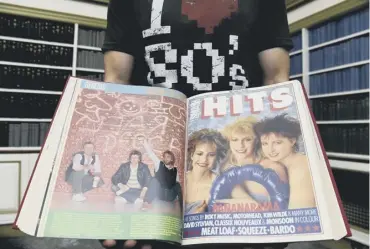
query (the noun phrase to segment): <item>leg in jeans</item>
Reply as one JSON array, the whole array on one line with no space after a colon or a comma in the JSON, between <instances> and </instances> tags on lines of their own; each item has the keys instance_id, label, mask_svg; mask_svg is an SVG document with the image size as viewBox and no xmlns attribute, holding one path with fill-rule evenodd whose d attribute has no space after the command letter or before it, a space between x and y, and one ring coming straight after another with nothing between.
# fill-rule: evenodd
<instances>
[{"instance_id":1,"label":"leg in jeans","mask_svg":"<svg viewBox=\"0 0 370 249\"><path fill-rule=\"evenodd\" d=\"M74 194L78 194L82 193L82 185L83 179L85 176L84 172L82 171L73 171L71 174L72 186L72 190Z\"/></svg>"},{"instance_id":2,"label":"leg in jeans","mask_svg":"<svg viewBox=\"0 0 370 249\"><path fill-rule=\"evenodd\" d=\"M182 190L181 186L179 182L176 182L176 186L175 184L174 189L176 195L178 198L179 202L181 205L182 208L183 199Z\"/></svg>"},{"instance_id":3,"label":"leg in jeans","mask_svg":"<svg viewBox=\"0 0 370 249\"><path fill-rule=\"evenodd\" d=\"M174 202L176 199L177 197L179 202L181 207L182 207L182 195L181 186L177 181L176 184L170 189L164 189L164 201L170 202Z\"/></svg>"},{"instance_id":4,"label":"leg in jeans","mask_svg":"<svg viewBox=\"0 0 370 249\"><path fill-rule=\"evenodd\" d=\"M149 203L149 204L153 202L153 200L157 199L161 199L161 198L163 195L163 191L157 178L152 178L145 196L144 201L144 202Z\"/></svg>"},{"instance_id":5,"label":"leg in jeans","mask_svg":"<svg viewBox=\"0 0 370 249\"><path fill-rule=\"evenodd\" d=\"M72 190L73 194L72 199L76 201L83 201L87 198L84 196L83 195L83 181L85 176L84 171L74 171L72 172L71 173Z\"/></svg>"},{"instance_id":6,"label":"leg in jeans","mask_svg":"<svg viewBox=\"0 0 370 249\"><path fill-rule=\"evenodd\" d=\"M181 213L183 210L183 198L182 189L180 183L177 182L174 188L175 190L176 195L178 198L178 200L180 205Z\"/></svg>"}]
</instances>

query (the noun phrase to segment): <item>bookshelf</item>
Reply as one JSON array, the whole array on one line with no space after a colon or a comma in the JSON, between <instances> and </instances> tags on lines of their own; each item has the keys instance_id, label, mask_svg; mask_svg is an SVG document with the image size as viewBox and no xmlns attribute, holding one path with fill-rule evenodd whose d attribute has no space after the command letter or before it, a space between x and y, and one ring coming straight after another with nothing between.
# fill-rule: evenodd
<instances>
[{"instance_id":1,"label":"bookshelf","mask_svg":"<svg viewBox=\"0 0 370 249\"><path fill-rule=\"evenodd\" d=\"M38 151L48 129L49 125L65 83L69 75L84 77L94 79L103 79L104 67L100 50L104 37L104 30L81 25L6 14L0 14L0 27L2 31L0 38L0 103L2 107L0 113L0 133L3 138L0 142L0 152L29 151Z\"/></svg>"},{"instance_id":2,"label":"bookshelf","mask_svg":"<svg viewBox=\"0 0 370 249\"><path fill-rule=\"evenodd\" d=\"M353 235L350 239L354 243L358 243L369 246L369 162L369 15L369 7L365 6L334 17L314 25L297 30L292 33L292 38L296 48L290 52L291 64L290 78L302 81L309 95L310 100L330 163L343 201L345 210L352 228Z\"/></svg>"},{"instance_id":3,"label":"bookshelf","mask_svg":"<svg viewBox=\"0 0 370 249\"><path fill-rule=\"evenodd\" d=\"M0 194L3 198L0 208L0 225L13 222L25 189L27 185L55 110L67 79L70 75L84 77L92 79L103 79L104 72L100 48L104 35L104 29L86 26L86 19L82 24L37 18L0 12L0 107L0 173Z\"/></svg>"}]
</instances>

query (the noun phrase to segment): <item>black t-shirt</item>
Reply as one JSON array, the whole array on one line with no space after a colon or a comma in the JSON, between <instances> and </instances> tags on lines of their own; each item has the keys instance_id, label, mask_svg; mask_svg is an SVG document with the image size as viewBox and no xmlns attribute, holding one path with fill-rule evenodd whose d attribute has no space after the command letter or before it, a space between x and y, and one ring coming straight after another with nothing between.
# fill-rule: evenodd
<instances>
[{"instance_id":1,"label":"black t-shirt","mask_svg":"<svg viewBox=\"0 0 370 249\"><path fill-rule=\"evenodd\" d=\"M108 8L106 38L102 48L103 52L111 50L124 52L133 55L135 59L134 67L131 79L131 84L150 85L176 89L189 96L209 91L228 90L262 86L262 72L258 59L258 53L264 50L275 47L281 47L288 50L292 48L285 6L285 0L111 0Z\"/></svg>"}]
</instances>

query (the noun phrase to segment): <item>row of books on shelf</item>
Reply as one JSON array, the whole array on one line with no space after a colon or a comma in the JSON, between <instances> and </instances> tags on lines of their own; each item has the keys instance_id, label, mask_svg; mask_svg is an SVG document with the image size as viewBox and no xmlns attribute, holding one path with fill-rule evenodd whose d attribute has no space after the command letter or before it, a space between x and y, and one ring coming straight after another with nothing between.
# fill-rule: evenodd
<instances>
[{"instance_id":1,"label":"row of books on shelf","mask_svg":"<svg viewBox=\"0 0 370 249\"><path fill-rule=\"evenodd\" d=\"M301 74L302 72L302 54L297 54L290 57L290 74L292 75Z\"/></svg>"},{"instance_id":2,"label":"row of books on shelf","mask_svg":"<svg viewBox=\"0 0 370 249\"><path fill-rule=\"evenodd\" d=\"M365 36L357 37L346 41L317 49L310 52L310 71L322 69L352 63L369 59L369 36L367 35Z\"/></svg>"},{"instance_id":3,"label":"row of books on shelf","mask_svg":"<svg viewBox=\"0 0 370 249\"><path fill-rule=\"evenodd\" d=\"M24 63L38 64L56 66L64 66L71 67L73 58L73 48L68 47L56 46L52 45L38 44L14 41L4 40L0 40L0 50L1 58L0 60L13 62ZM77 66L80 67L101 69L105 67L104 66L103 54L100 52L84 50L79 50L77 58Z\"/></svg>"},{"instance_id":4,"label":"row of books on shelf","mask_svg":"<svg viewBox=\"0 0 370 249\"><path fill-rule=\"evenodd\" d=\"M361 172L337 169L333 168L333 173L343 204L347 217L349 220L350 224L359 227L363 229L369 229L369 188L363 187L369 185L369 175Z\"/></svg>"},{"instance_id":5,"label":"row of books on shelf","mask_svg":"<svg viewBox=\"0 0 370 249\"><path fill-rule=\"evenodd\" d=\"M316 120L325 120L323 121L332 120L369 120L369 93L366 94L352 95L342 96L335 98L315 99L311 100L311 106L315 116Z\"/></svg>"},{"instance_id":6,"label":"row of books on shelf","mask_svg":"<svg viewBox=\"0 0 370 249\"><path fill-rule=\"evenodd\" d=\"M64 43L68 43L72 44L74 35L74 26L71 24L64 23L47 20L14 15L0 14L0 25L1 35L6 36L23 38L41 40L47 41Z\"/></svg>"},{"instance_id":7,"label":"row of books on shelf","mask_svg":"<svg viewBox=\"0 0 370 249\"><path fill-rule=\"evenodd\" d=\"M335 20L329 21L314 27L310 29L309 34L309 42L310 46L316 45L322 43L339 38L358 32L369 29L369 10L370 9L366 8L359 11L350 13Z\"/></svg>"},{"instance_id":8,"label":"row of books on shelf","mask_svg":"<svg viewBox=\"0 0 370 249\"><path fill-rule=\"evenodd\" d=\"M326 150L331 152L342 153L356 154L369 155L369 124L344 124L342 125L320 125L319 130L322 137L323 143Z\"/></svg>"},{"instance_id":9,"label":"row of books on shelf","mask_svg":"<svg viewBox=\"0 0 370 249\"><path fill-rule=\"evenodd\" d=\"M91 51L85 50L80 50L79 52L78 50L77 61L77 67L82 67L98 69L103 69L104 67L104 61L103 54L100 52Z\"/></svg>"},{"instance_id":10,"label":"row of books on shelf","mask_svg":"<svg viewBox=\"0 0 370 249\"><path fill-rule=\"evenodd\" d=\"M4 127L4 124L1 125L2 131L8 129L8 147L36 147L40 146L44 141L50 125L50 123L29 123L23 122L21 123L8 123L8 127Z\"/></svg>"},{"instance_id":11,"label":"row of books on shelf","mask_svg":"<svg viewBox=\"0 0 370 249\"><path fill-rule=\"evenodd\" d=\"M310 85L309 89L310 95L323 94L345 91L350 91L364 89L369 89L369 64L364 65L347 68L340 70L332 71L324 73L312 75L310 77Z\"/></svg>"},{"instance_id":12,"label":"row of books on shelf","mask_svg":"<svg viewBox=\"0 0 370 249\"><path fill-rule=\"evenodd\" d=\"M302 49L302 34L299 30L299 32L291 36L292 42L293 42L293 46L294 46L291 52L297 51Z\"/></svg>"},{"instance_id":13,"label":"row of books on shelf","mask_svg":"<svg viewBox=\"0 0 370 249\"><path fill-rule=\"evenodd\" d=\"M369 230L369 207L366 207L362 205L359 205L355 203L343 201L343 203L344 209L350 224L353 226L357 226L363 229ZM366 184L365 181L364 184Z\"/></svg>"},{"instance_id":14,"label":"row of books on shelf","mask_svg":"<svg viewBox=\"0 0 370 249\"><path fill-rule=\"evenodd\" d=\"M101 47L103 44L105 35L105 31L103 30L86 30L81 28L78 32L78 44L81 45L96 47Z\"/></svg>"},{"instance_id":15,"label":"row of books on shelf","mask_svg":"<svg viewBox=\"0 0 370 249\"><path fill-rule=\"evenodd\" d=\"M92 80L104 81L104 73L98 73L82 72L77 72L77 77L79 77Z\"/></svg>"},{"instance_id":16,"label":"row of books on shelf","mask_svg":"<svg viewBox=\"0 0 370 249\"><path fill-rule=\"evenodd\" d=\"M25 63L40 64L58 66L72 66L73 48L59 46L40 44L22 42L5 40L0 40L0 50L1 60L6 61Z\"/></svg>"},{"instance_id":17,"label":"row of books on shelf","mask_svg":"<svg viewBox=\"0 0 370 249\"><path fill-rule=\"evenodd\" d=\"M37 94L21 93L5 92L1 92L0 97L0 117L19 118L19 117L26 118L52 118L59 100L60 95Z\"/></svg>"},{"instance_id":18,"label":"row of books on shelf","mask_svg":"<svg viewBox=\"0 0 370 249\"><path fill-rule=\"evenodd\" d=\"M72 71L43 68L12 66L0 65L0 88L21 89L39 90L58 91L62 91L67 80Z\"/></svg>"}]
</instances>

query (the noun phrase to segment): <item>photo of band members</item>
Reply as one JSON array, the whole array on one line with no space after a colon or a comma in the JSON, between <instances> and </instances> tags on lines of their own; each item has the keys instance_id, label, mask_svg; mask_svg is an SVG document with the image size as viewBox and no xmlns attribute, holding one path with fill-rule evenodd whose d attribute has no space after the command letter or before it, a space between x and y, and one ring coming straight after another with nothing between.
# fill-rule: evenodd
<instances>
[{"instance_id":1,"label":"photo of band members","mask_svg":"<svg viewBox=\"0 0 370 249\"><path fill-rule=\"evenodd\" d=\"M304 148L300 148L300 142L302 134L299 121L292 115L284 112L264 117L253 115L235 118L220 129L207 127L191 131L188 136L187 159L185 178L185 214L191 214L209 212L241 212L274 211L316 207L316 203L309 164Z\"/></svg>"},{"instance_id":2,"label":"photo of band members","mask_svg":"<svg viewBox=\"0 0 370 249\"><path fill-rule=\"evenodd\" d=\"M55 176L55 184L52 188L51 209L61 211L85 211L111 213L142 213L170 214L180 218L183 204L183 183L186 119L185 102L173 97L165 97L151 92L140 94L106 94L101 91L97 92L85 88L80 95L81 100L77 102L60 159L58 172Z\"/></svg>"},{"instance_id":3,"label":"photo of band members","mask_svg":"<svg viewBox=\"0 0 370 249\"><path fill-rule=\"evenodd\" d=\"M177 169L175 166L176 159L174 153L169 150L163 151L161 160L154 152L148 142L144 140L144 147L149 156L154 163L154 174L152 175L148 165L143 162L142 153L138 150L131 150L129 155L127 161L121 164L111 177L111 189L115 196L114 203L130 204L134 204L142 210L145 210L151 207L153 201L157 200L170 203L176 200L182 204L182 192ZM102 171L98 153L94 149L94 144L91 142L85 142L83 146L83 150L74 154L71 163L66 170L65 175L65 179L72 188L72 200L78 202L83 202L87 200L85 193L102 186L104 182L100 175Z\"/></svg>"}]
</instances>

